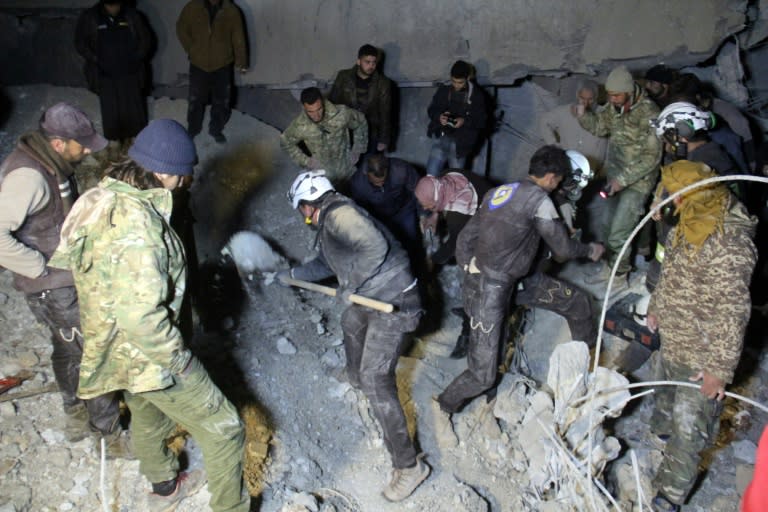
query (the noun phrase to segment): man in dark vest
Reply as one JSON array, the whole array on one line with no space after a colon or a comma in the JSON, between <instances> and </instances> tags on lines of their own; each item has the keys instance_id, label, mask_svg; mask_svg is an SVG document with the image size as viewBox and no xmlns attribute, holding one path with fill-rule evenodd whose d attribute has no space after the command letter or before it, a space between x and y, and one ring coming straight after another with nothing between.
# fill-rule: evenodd
<instances>
[{"instance_id":1,"label":"man in dark vest","mask_svg":"<svg viewBox=\"0 0 768 512\"><path fill-rule=\"evenodd\" d=\"M25 294L27 303L37 320L51 328L53 344L52 366L68 418L66 431L71 442L84 438L90 430L107 437L110 443L120 438L118 401L111 394L84 401L76 398L83 339L81 334L78 302L72 276L69 271L48 267L47 262L59 244L61 226L77 195L73 166L90 153L102 150L108 142L95 131L91 122L84 112L66 103L59 103L46 110L40 120L39 129L22 135L13 151L0 166L0 265L13 272L15 288Z\"/></svg>"}]
</instances>

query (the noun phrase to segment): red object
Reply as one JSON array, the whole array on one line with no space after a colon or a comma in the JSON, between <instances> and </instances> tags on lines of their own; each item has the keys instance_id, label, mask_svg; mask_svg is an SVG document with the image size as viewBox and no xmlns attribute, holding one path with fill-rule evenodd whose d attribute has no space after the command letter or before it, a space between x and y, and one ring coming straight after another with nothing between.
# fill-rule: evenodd
<instances>
[{"instance_id":1,"label":"red object","mask_svg":"<svg viewBox=\"0 0 768 512\"><path fill-rule=\"evenodd\" d=\"M759 441L753 478L746 490L742 499L741 512L763 512L768 511L768 427L766 427L763 432Z\"/></svg>"},{"instance_id":2,"label":"red object","mask_svg":"<svg viewBox=\"0 0 768 512\"><path fill-rule=\"evenodd\" d=\"M21 384L22 383L22 379L15 377L4 378L0 379L0 394L4 393L4 392Z\"/></svg>"}]
</instances>

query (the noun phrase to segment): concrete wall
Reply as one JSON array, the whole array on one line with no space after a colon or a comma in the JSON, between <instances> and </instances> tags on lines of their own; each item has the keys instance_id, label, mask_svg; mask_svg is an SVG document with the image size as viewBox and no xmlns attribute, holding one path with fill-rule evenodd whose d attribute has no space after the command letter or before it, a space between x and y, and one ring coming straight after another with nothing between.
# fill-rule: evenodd
<instances>
[{"instance_id":1,"label":"concrete wall","mask_svg":"<svg viewBox=\"0 0 768 512\"><path fill-rule=\"evenodd\" d=\"M386 50L385 72L398 81L420 82L446 79L451 62L460 58L476 64L479 80L507 84L530 73L590 72L607 68L614 61L665 57L670 64L684 64L710 55L727 35L743 27L747 4L746 0L611 0L542 0L392 0L385 2L341 0L236 0L244 15L250 46L250 72L244 77L243 84L287 84L308 76L329 81L338 69L352 65L359 45L369 42ZM158 38L158 51L153 63L156 82L173 85L186 74L186 59L175 36L175 21L186 0L139 0L136 6L148 16ZM18 12L35 8L78 9L94 3L81 0L1 0L0 10ZM49 53L67 52L71 47L49 46ZM72 21L65 21L60 27L69 31ZM22 25L26 17L16 17L17 24Z\"/></svg>"}]
</instances>

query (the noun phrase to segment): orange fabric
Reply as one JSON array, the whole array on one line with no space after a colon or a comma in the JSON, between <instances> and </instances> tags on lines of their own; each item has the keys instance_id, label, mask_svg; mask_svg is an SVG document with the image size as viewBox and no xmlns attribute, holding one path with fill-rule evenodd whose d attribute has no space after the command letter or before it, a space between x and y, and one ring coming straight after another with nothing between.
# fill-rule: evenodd
<instances>
[{"instance_id":1,"label":"orange fabric","mask_svg":"<svg viewBox=\"0 0 768 512\"><path fill-rule=\"evenodd\" d=\"M753 479L747 488L742 499L741 512L763 512L768 511L768 426L763 431L759 442Z\"/></svg>"}]
</instances>

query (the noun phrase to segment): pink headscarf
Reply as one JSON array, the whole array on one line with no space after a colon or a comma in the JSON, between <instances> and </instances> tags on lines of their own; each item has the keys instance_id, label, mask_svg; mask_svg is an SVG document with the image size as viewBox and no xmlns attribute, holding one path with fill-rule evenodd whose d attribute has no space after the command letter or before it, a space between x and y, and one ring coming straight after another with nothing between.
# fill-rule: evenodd
<instances>
[{"instance_id":1,"label":"pink headscarf","mask_svg":"<svg viewBox=\"0 0 768 512\"><path fill-rule=\"evenodd\" d=\"M438 212L447 211L452 211L472 216L476 212L478 205L478 198L476 190L465 176L456 172L450 172L439 178L432 176L426 176L420 179L416 186L414 193L420 203L430 205L434 204L434 210Z\"/></svg>"}]
</instances>

